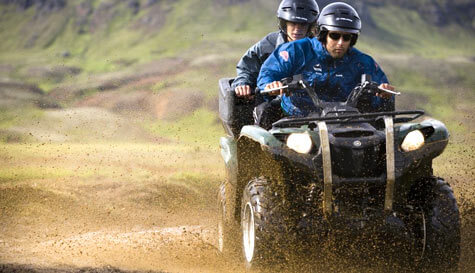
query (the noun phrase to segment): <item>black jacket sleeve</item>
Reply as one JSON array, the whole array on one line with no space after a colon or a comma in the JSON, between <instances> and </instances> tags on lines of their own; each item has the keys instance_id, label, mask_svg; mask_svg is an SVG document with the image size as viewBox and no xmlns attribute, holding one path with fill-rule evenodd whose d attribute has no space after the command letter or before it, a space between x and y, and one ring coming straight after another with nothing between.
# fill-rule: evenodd
<instances>
[{"instance_id":1,"label":"black jacket sleeve","mask_svg":"<svg viewBox=\"0 0 475 273\"><path fill-rule=\"evenodd\" d=\"M250 85L252 89L256 87L258 75L261 67L264 62L277 46L284 42L283 34L280 32L274 32L269 34L262 39L247 50L247 52L243 56L238 63L236 68L237 72L237 75L232 85L232 89L234 89L238 86L243 85Z\"/></svg>"}]
</instances>

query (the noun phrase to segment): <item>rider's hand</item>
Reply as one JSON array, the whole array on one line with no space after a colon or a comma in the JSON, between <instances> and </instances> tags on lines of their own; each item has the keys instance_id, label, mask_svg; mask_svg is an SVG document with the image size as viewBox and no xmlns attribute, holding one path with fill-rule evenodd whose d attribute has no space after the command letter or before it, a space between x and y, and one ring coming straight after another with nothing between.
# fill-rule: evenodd
<instances>
[{"instance_id":1,"label":"rider's hand","mask_svg":"<svg viewBox=\"0 0 475 273\"><path fill-rule=\"evenodd\" d=\"M391 93L383 92L384 91L377 93L376 96L386 99L390 99L393 95ZM395 90L395 87L390 85L391 84L385 83L383 83L379 85L379 88L382 88L387 89L393 91Z\"/></svg>"},{"instance_id":2,"label":"rider's hand","mask_svg":"<svg viewBox=\"0 0 475 273\"><path fill-rule=\"evenodd\" d=\"M240 85L242 86L238 86L235 88L235 92L238 97L247 97L251 98L251 87L248 85Z\"/></svg>"},{"instance_id":3,"label":"rider's hand","mask_svg":"<svg viewBox=\"0 0 475 273\"><path fill-rule=\"evenodd\" d=\"M272 89L284 86L282 82L280 81L275 81L266 85L264 90ZM281 90L276 90L269 93L267 94L272 95L282 95L287 93L287 89L279 89Z\"/></svg>"}]
</instances>

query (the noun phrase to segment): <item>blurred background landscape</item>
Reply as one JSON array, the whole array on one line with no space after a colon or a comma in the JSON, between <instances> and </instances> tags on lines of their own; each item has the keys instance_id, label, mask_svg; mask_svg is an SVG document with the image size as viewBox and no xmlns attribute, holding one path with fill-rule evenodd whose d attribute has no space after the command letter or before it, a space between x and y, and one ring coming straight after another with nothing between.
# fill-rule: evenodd
<instances>
[{"instance_id":1,"label":"blurred background landscape","mask_svg":"<svg viewBox=\"0 0 475 273\"><path fill-rule=\"evenodd\" d=\"M201 272L221 272L230 265L218 258L213 246L215 192L220 181L224 179L224 169L219 152L219 139L224 133L218 118L217 83L220 78L235 76L235 64L248 48L268 33L277 30L276 10L279 0L0 0L0 264L11 265L54 267L103 267L108 265L125 270L157 270L191 272L198 267ZM461 270L475 273L475 191L473 183L475 162L475 2L471 0L369 0L365 1L346 1L357 9L363 20L362 34L355 47L373 56L402 95L397 98L397 107L401 109L424 109L428 115L445 122L451 134L451 141L445 153L434 162L435 174L443 177L453 185L462 214L463 237ZM136 244L124 245L126 258L119 259L113 254L119 252L109 237L122 238L126 232L154 231L169 226L187 226L193 231L177 234L187 238L179 250L187 255L186 262L163 253L163 242L152 249L136 252ZM103 242L104 248L85 254L91 245L78 245L71 237L105 233L103 237L80 237ZM198 246L209 259L205 262L193 251ZM321 9L330 1L317 1ZM65 243L75 247L62 248Z\"/></svg>"},{"instance_id":2,"label":"blurred background landscape","mask_svg":"<svg viewBox=\"0 0 475 273\"><path fill-rule=\"evenodd\" d=\"M217 101L217 79L235 75L235 65L245 50L269 32L277 30L276 9L280 1L212 0L182 0L178 1L156 0L85 1L77 0L1 0L0 5L0 80L1 100L0 139L6 142L27 140L56 141L139 137L171 139L178 135L186 142L197 140L215 145L221 131L216 121ZM449 1L434 0L408 1L348 1L357 8L363 19L363 31L357 47L375 58L382 66L390 79L405 95L398 98L403 108L418 107L447 122L452 119L466 122L449 124L453 133L471 128L469 119L474 98L475 36L475 3L469 0ZM112 134L112 127L102 135L79 132L73 124L65 123L60 129L56 125L58 121L95 118L80 128L84 131L97 131L94 127L106 129L100 124L119 117L133 118L136 123ZM175 131L185 127L194 132L193 136L184 136ZM85 110L74 112L74 117L70 119L68 109ZM319 1L321 8L330 1Z\"/></svg>"}]
</instances>

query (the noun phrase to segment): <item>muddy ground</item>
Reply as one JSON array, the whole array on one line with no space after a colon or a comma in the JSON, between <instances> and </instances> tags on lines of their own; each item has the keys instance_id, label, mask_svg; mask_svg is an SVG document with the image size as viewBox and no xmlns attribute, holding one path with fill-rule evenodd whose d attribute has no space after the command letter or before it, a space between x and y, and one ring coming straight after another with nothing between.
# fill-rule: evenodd
<instances>
[{"instance_id":1,"label":"muddy ground","mask_svg":"<svg viewBox=\"0 0 475 273\"><path fill-rule=\"evenodd\" d=\"M28 179L14 179L0 182L0 262L0 272L245 272L239 260L224 258L216 249L216 238L215 191L222 173L212 169L221 162L215 151L206 151L194 149L182 150L187 156L180 156L170 152L172 148L158 143L149 143L144 145L130 144L111 145L101 144L50 144L26 146L18 145L4 145L0 150L2 164L8 166L42 166L48 169L73 170L77 172L59 177L39 177ZM474 253L475 231L473 190L463 188L472 184L449 177L459 198L463 218L461 272L475 272ZM352 259L336 257L322 253L319 261L297 261L304 264L290 265L283 272L401 272L387 267L382 261L368 262L356 262ZM81 168L110 168L110 173L98 170L88 174L81 173ZM177 176L183 166L191 172ZM201 163L190 163L191 158ZM191 175L200 172L204 175Z\"/></svg>"}]
</instances>

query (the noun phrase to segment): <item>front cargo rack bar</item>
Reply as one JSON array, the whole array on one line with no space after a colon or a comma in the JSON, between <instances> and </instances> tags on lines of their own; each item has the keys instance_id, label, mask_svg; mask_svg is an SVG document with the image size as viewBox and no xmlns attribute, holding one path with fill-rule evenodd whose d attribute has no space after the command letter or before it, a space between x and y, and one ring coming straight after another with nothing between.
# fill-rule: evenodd
<instances>
[{"instance_id":1,"label":"front cargo rack bar","mask_svg":"<svg viewBox=\"0 0 475 273\"><path fill-rule=\"evenodd\" d=\"M290 117L282 119L274 123L273 122L273 127L278 127L280 128L307 125L310 122L315 122L324 121L328 124L335 124L358 123L364 123L369 122L376 121L377 118L382 118L385 116L390 116L394 117L394 123L398 123L409 122L425 114L423 110L405 110L403 111L381 112L375 113L371 113L355 114L335 116L325 117L300 117L294 118ZM398 116L407 116L405 117L396 117Z\"/></svg>"}]
</instances>

